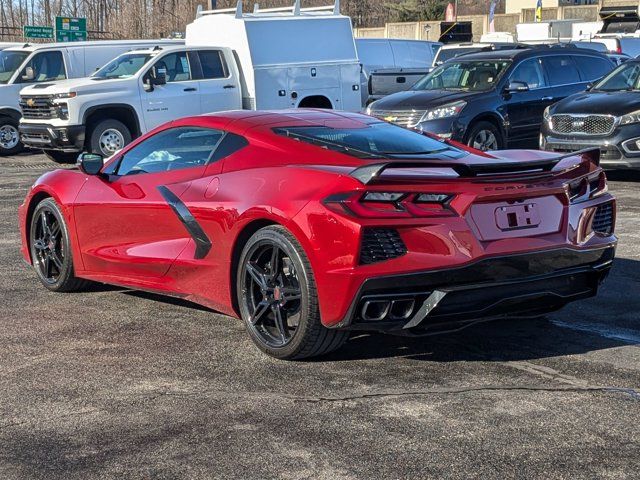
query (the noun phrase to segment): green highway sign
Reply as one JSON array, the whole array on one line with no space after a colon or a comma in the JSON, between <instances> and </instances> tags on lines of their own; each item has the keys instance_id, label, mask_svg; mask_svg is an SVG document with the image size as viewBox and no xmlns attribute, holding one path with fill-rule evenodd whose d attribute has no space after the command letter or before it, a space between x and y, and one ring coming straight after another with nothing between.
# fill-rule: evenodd
<instances>
[{"instance_id":1,"label":"green highway sign","mask_svg":"<svg viewBox=\"0 0 640 480\"><path fill-rule=\"evenodd\" d=\"M87 29L86 18L68 17L56 17L55 30L55 37L57 42L64 42L83 41L87 40Z\"/></svg>"},{"instance_id":2,"label":"green highway sign","mask_svg":"<svg viewBox=\"0 0 640 480\"><path fill-rule=\"evenodd\" d=\"M45 26L23 26L23 34L25 38L40 39L54 39L54 31L53 27Z\"/></svg>"}]
</instances>

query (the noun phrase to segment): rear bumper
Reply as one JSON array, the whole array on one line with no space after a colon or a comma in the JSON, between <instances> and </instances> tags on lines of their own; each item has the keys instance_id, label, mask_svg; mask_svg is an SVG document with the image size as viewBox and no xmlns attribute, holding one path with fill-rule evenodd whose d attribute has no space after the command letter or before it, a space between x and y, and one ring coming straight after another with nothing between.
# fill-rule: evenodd
<instances>
[{"instance_id":1,"label":"rear bumper","mask_svg":"<svg viewBox=\"0 0 640 480\"><path fill-rule=\"evenodd\" d=\"M85 125L76 125L64 127L56 127L46 124L27 124L21 123L19 129L22 143L29 147L35 148L59 150L67 152L79 152L83 150L85 139Z\"/></svg>"},{"instance_id":2,"label":"rear bumper","mask_svg":"<svg viewBox=\"0 0 640 480\"><path fill-rule=\"evenodd\" d=\"M600 283L607 275L614 257L615 244L601 248L584 250L566 248L487 258L461 267L389 276L370 278L363 283L346 315L335 327L357 330L371 330L419 333L436 333L457 328L474 321L509 316L528 316L544 314L558 309L572 301L594 296ZM374 319L386 311L384 318Z\"/></svg>"}]
</instances>

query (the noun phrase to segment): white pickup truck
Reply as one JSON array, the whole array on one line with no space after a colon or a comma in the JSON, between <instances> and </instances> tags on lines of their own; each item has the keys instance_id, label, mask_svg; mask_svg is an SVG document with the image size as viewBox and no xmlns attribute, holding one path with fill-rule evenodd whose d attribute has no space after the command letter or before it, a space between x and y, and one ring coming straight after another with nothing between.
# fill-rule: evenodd
<instances>
[{"instance_id":1,"label":"white pickup truck","mask_svg":"<svg viewBox=\"0 0 640 480\"><path fill-rule=\"evenodd\" d=\"M85 77L114 57L128 50L158 45L185 44L181 40L116 40L114 41L100 41L17 45L0 44L0 95L0 156L13 154L22 149L18 134L18 123L21 115L19 104L19 92L28 85L43 84L49 85L53 82L66 79Z\"/></svg>"},{"instance_id":2,"label":"white pickup truck","mask_svg":"<svg viewBox=\"0 0 640 480\"><path fill-rule=\"evenodd\" d=\"M350 18L339 14L337 6L301 9L299 3L288 9L255 9L253 13L243 15L241 3L234 9L204 11L187 27L186 46L133 51L118 57L87 79L63 82L52 85L26 88L21 93L22 119L20 123L21 138L26 145L42 148L53 159L59 162L75 161L78 151L87 150L108 157L136 137L169 120L200 113L238 109L276 109L302 107L332 108L355 111L361 110L360 83L360 67L354 43Z\"/></svg>"}]
</instances>

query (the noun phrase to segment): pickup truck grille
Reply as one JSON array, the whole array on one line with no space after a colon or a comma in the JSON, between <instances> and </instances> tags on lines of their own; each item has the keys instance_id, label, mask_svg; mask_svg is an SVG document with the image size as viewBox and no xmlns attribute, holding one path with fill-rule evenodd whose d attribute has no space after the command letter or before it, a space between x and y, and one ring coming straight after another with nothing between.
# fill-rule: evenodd
<instances>
[{"instance_id":1,"label":"pickup truck grille","mask_svg":"<svg viewBox=\"0 0 640 480\"><path fill-rule=\"evenodd\" d=\"M19 104L23 114L23 118L28 119L50 119L59 118L59 109L52 101L52 96L47 95L45 96L21 96Z\"/></svg>"},{"instance_id":2,"label":"pickup truck grille","mask_svg":"<svg viewBox=\"0 0 640 480\"><path fill-rule=\"evenodd\" d=\"M405 127L412 127L417 124L425 113L426 110L372 110L371 115L380 119Z\"/></svg>"},{"instance_id":3,"label":"pickup truck grille","mask_svg":"<svg viewBox=\"0 0 640 480\"><path fill-rule=\"evenodd\" d=\"M615 125L615 117L608 115L600 115L596 114L590 115L580 115L558 114L551 117L551 128L554 133L565 134L592 135L607 135L613 132Z\"/></svg>"}]
</instances>

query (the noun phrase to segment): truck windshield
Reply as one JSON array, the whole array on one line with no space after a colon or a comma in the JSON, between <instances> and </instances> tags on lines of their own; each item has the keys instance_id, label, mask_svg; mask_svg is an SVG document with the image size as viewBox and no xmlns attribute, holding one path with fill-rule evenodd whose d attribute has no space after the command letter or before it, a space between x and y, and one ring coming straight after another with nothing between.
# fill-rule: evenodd
<instances>
[{"instance_id":1,"label":"truck windshield","mask_svg":"<svg viewBox=\"0 0 640 480\"><path fill-rule=\"evenodd\" d=\"M446 90L481 91L492 89L498 81L511 62L504 60L497 60L489 61L484 60L480 61L450 61L438 67L420 80L411 88L414 90L435 90L439 89Z\"/></svg>"},{"instance_id":2,"label":"truck windshield","mask_svg":"<svg viewBox=\"0 0 640 480\"><path fill-rule=\"evenodd\" d=\"M5 51L0 51L0 84L7 84L15 72L23 63L25 59L29 56L29 52L20 52L3 50Z\"/></svg>"},{"instance_id":3,"label":"truck windshield","mask_svg":"<svg viewBox=\"0 0 640 480\"><path fill-rule=\"evenodd\" d=\"M149 54L124 54L111 61L92 75L92 78L97 79L112 79L127 78L135 75L153 56Z\"/></svg>"},{"instance_id":4,"label":"truck windshield","mask_svg":"<svg viewBox=\"0 0 640 480\"><path fill-rule=\"evenodd\" d=\"M274 129L275 133L331 150L337 151L361 158L387 158L402 155L425 155L455 149L441 141L431 138L420 133L387 123L381 122L371 124L363 128L333 128L325 126L307 126L279 127Z\"/></svg>"},{"instance_id":5,"label":"truck windshield","mask_svg":"<svg viewBox=\"0 0 640 480\"><path fill-rule=\"evenodd\" d=\"M600 81L594 85L591 91L631 91L640 90L640 63L624 63Z\"/></svg>"}]
</instances>

